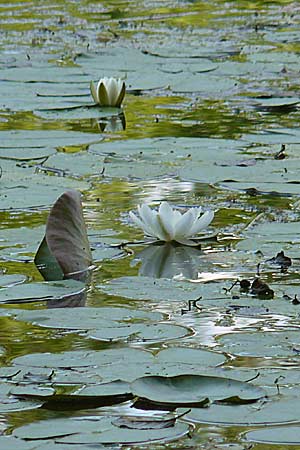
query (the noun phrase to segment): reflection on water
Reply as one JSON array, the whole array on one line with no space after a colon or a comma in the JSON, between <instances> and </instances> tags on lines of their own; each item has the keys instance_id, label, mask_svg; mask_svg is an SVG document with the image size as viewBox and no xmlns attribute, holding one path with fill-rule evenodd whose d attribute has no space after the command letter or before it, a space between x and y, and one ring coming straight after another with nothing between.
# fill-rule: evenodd
<instances>
[{"instance_id":1,"label":"reflection on water","mask_svg":"<svg viewBox=\"0 0 300 450\"><path fill-rule=\"evenodd\" d=\"M131 264L133 267L140 263L138 275L156 278L165 278L181 280L187 279L193 282L206 282L215 280L230 279L237 279L237 273L229 271L227 272L221 272L216 269L216 265L212 259L208 258L206 254L202 251L200 246L195 248L176 244L177 243L166 243L162 244L152 244L135 254L135 257Z\"/></svg>"},{"instance_id":2,"label":"reflection on water","mask_svg":"<svg viewBox=\"0 0 300 450\"><path fill-rule=\"evenodd\" d=\"M199 271L201 270L201 258L203 254L199 248L195 248L168 243L161 245L150 245L140 252L136 254L133 264L137 264L137 262L141 262L141 265L139 269L139 275L157 278L176 278L197 279Z\"/></svg>"},{"instance_id":3,"label":"reflection on water","mask_svg":"<svg viewBox=\"0 0 300 450\"><path fill-rule=\"evenodd\" d=\"M108 118L102 118L98 120L94 120L100 132L110 132L114 133L125 130L126 128L126 118L124 113L122 111L122 113L116 116L106 117Z\"/></svg>"}]
</instances>

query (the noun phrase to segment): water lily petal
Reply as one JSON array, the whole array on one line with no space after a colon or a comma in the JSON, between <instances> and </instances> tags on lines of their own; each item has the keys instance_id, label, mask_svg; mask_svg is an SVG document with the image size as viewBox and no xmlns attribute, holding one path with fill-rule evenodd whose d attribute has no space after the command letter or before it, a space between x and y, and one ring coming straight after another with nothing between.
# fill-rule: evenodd
<instances>
[{"instance_id":1,"label":"water lily petal","mask_svg":"<svg viewBox=\"0 0 300 450\"><path fill-rule=\"evenodd\" d=\"M90 83L90 88L91 94L95 103L99 103L99 99L98 97L97 90L92 80Z\"/></svg>"},{"instance_id":2,"label":"water lily petal","mask_svg":"<svg viewBox=\"0 0 300 450\"><path fill-rule=\"evenodd\" d=\"M165 233L160 223L157 211L151 209L148 205L144 204L143 205L138 207L138 211L143 222L151 231L151 236L155 236L156 237L160 240L165 240Z\"/></svg>"},{"instance_id":3,"label":"water lily petal","mask_svg":"<svg viewBox=\"0 0 300 450\"><path fill-rule=\"evenodd\" d=\"M196 221L195 222L190 231L190 236L196 235L198 233L203 229L204 229L210 224L214 217L214 212L212 211L207 211Z\"/></svg>"},{"instance_id":4,"label":"water lily petal","mask_svg":"<svg viewBox=\"0 0 300 450\"><path fill-rule=\"evenodd\" d=\"M186 237L191 236L191 232L190 231L195 221L195 217L194 213L191 209L186 212L186 213L182 215L181 219L177 222L175 230L175 239L182 237Z\"/></svg>"},{"instance_id":5,"label":"water lily petal","mask_svg":"<svg viewBox=\"0 0 300 450\"><path fill-rule=\"evenodd\" d=\"M193 246L199 246L199 243L194 241L193 240L182 237L178 238L176 238L176 242L177 242L183 245L190 246L190 247Z\"/></svg>"},{"instance_id":6,"label":"water lily petal","mask_svg":"<svg viewBox=\"0 0 300 450\"><path fill-rule=\"evenodd\" d=\"M175 215L174 217L174 211L170 205L166 202L162 202L159 208L159 212L158 213L160 221L160 223L169 241L173 240L175 233L175 227L177 220Z\"/></svg>"},{"instance_id":7,"label":"water lily petal","mask_svg":"<svg viewBox=\"0 0 300 450\"><path fill-rule=\"evenodd\" d=\"M120 80L119 81L121 82L121 86L118 91L119 92L118 97L116 101L116 105L115 106L119 108L121 105L125 96L126 87L125 86L125 82Z\"/></svg>"},{"instance_id":8,"label":"water lily petal","mask_svg":"<svg viewBox=\"0 0 300 450\"><path fill-rule=\"evenodd\" d=\"M119 95L119 91L118 82L117 80L113 78L109 78L107 81L106 86L107 91L109 100L109 106L116 106L116 103Z\"/></svg>"},{"instance_id":9,"label":"water lily petal","mask_svg":"<svg viewBox=\"0 0 300 450\"><path fill-rule=\"evenodd\" d=\"M97 87L98 99L100 105L103 106L110 106L110 104L109 95L107 90L105 80L107 79L103 78L105 79L100 80Z\"/></svg>"},{"instance_id":10,"label":"water lily petal","mask_svg":"<svg viewBox=\"0 0 300 450\"><path fill-rule=\"evenodd\" d=\"M129 215L133 222L144 231L145 234L152 237L156 237L151 228L146 224L138 217L132 212L129 212Z\"/></svg>"},{"instance_id":11,"label":"water lily petal","mask_svg":"<svg viewBox=\"0 0 300 450\"><path fill-rule=\"evenodd\" d=\"M191 208L191 210L194 215L195 220L199 220L198 219L200 216L202 212L202 208L201 206L199 207L195 207Z\"/></svg>"}]
</instances>

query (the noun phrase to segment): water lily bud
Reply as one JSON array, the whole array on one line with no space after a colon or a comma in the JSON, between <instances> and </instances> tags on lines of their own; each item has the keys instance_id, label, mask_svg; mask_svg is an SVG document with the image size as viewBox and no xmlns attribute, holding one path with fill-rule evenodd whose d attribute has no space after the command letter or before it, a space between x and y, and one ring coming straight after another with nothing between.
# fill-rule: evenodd
<instances>
[{"instance_id":1,"label":"water lily bud","mask_svg":"<svg viewBox=\"0 0 300 450\"><path fill-rule=\"evenodd\" d=\"M92 80L90 86L91 93L93 98L95 102L101 106L116 107L120 107L125 95L125 82L120 79L103 77L105 78L100 79L96 87Z\"/></svg>"}]
</instances>

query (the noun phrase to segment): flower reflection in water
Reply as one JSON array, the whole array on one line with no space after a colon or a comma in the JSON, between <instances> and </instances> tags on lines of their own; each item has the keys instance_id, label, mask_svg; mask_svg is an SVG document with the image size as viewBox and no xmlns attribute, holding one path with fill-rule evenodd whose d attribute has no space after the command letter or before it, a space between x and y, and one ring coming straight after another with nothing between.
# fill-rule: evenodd
<instances>
[{"instance_id":1,"label":"flower reflection in water","mask_svg":"<svg viewBox=\"0 0 300 450\"><path fill-rule=\"evenodd\" d=\"M113 132L111 133L123 131L126 129L126 120L125 115L126 114L122 113L121 114L115 115L108 117L102 117L101 119L97 120L96 119L96 124L100 132Z\"/></svg>"},{"instance_id":2,"label":"flower reflection in water","mask_svg":"<svg viewBox=\"0 0 300 450\"><path fill-rule=\"evenodd\" d=\"M201 259L203 256L203 252L198 248L183 246L170 243L166 243L162 245L151 245L144 248L141 252L137 254L133 262L134 266L141 260L141 266L139 270L139 275L157 278L176 278L197 279L199 270L201 266Z\"/></svg>"}]
</instances>

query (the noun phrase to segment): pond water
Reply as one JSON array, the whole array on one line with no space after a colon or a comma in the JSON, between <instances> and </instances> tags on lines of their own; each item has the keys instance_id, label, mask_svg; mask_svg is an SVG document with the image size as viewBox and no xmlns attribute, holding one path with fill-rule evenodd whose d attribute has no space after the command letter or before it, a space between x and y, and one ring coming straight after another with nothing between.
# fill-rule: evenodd
<instances>
[{"instance_id":1,"label":"pond water","mask_svg":"<svg viewBox=\"0 0 300 450\"><path fill-rule=\"evenodd\" d=\"M300 156L299 105L299 2L284 1L204 1L189 0L75 1L0 1L0 303L0 449L56 450L104 448L195 449L271 449L300 448L299 241ZM34 255L43 237L49 210L59 195L70 188L82 192L83 209L96 267L83 300L69 299L83 287L77 282L44 282L34 263ZM129 214L144 202L155 208L165 200L181 211L196 205L216 212L208 231L211 236L196 247L144 244L142 231L131 222ZM126 95L121 109L94 107L88 84L105 76L121 77L126 83Z\"/></svg>"}]
</instances>

